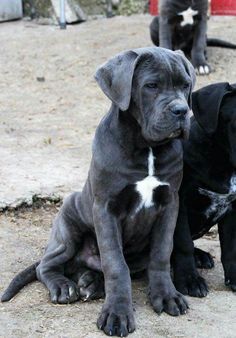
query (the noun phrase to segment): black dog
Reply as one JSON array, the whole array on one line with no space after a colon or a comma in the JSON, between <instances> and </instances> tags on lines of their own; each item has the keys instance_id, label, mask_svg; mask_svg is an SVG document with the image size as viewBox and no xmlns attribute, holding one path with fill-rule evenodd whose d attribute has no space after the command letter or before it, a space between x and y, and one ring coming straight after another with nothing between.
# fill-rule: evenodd
<instances>
[{"instance_id":1,"label":"black dog","mask_svg":"<svg viewBox=\"0 0 236 338\"><path fill-rule=\"evenodd\" d=\"M174 269L174 280L176 288L182 293L197 297L206 296L208 289L204 280L199 274L196 267L211 268L214 264L211 256L203 251L194 248L192 240L199 238L207 232L213 225L218 224L221 249L221 258L225 275L225 284L230 286L232 290L236 292L236 85L231 86L227 83L218 83L203 88L193 93L193 108L194 116L191 122L190 137L188 141L184 142L184 176L180 193L180 208L175 235L173 259Z\"/></svg>"},{"instance_id":2,"label":"black dog","mask_svg":"<svg viewBox=\"0 0 236 338\"><path fill-rule=\"evenodd\" d=\"M206 46L215 46L236 49L236 45L228 42L217 39L207 39L206 35L207 33L208 7L208 0L160 0L159 11L159 17L154 18L150 26L151 39L155 45L170 49L181 49L187 56L191 58L192 63L195 68L197 73L202 75L209 74L211 70L206 61Z\"/></svg>"},{"instance_id":3,"label":"black dog","mask_svg":"<svg viewBox=\"0 0 236 338\"><path fill-rule=\"evenodd\" d=\"M14 279L2 297L2 301L7 301L24 285L36 278L35 267L37 271L37 277L48 289L53 303L68 303L76 301L79 297L94 298L98 290L93 275L102 271L104 275L106 299L97 326L109 335L125 336L135 328L131 291L130 274L148 269L150 302L157 313L164 311L172 315L184 314L188 307L185 299L174 287L170 274L170 258L173 245L173 236L178 213L178 191L181 183L183 163L181 138L188 136L191 90L195 81L195 74L192 65L184 56L182 52L175 52L162 48L150 47L126 51L116 56L100 67L96 74L96 79L102 90L112 100L112 106L97 128L93 145L93 155L87 180L82 193L74 193L64 203L55 221L46 251L38 266L32 266ZM90 270L90 283L87 278ZM83 275L83 268L88 268Z\"/></svg>"}]
</instances>

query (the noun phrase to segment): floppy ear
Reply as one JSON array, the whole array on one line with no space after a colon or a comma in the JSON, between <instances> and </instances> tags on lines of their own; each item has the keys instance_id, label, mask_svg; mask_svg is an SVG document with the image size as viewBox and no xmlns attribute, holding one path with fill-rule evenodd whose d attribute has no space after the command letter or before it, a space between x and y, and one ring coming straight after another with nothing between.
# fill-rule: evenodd
<instances>
[{"instance_id":1,"label":"floppy ear","mask_svg":"<svg viewBox=\"0 0 236 338\"><path fill-rule=\"evenodd\" d=\"M192 108L192 91L195 85L196 81L196 73L194 68L190 61L185 57L185 55L182 50L176 50L175 53L181 56L183 61L184 66L186 71L190 77L192 82L190 92L188 99L188 103L190 108Z\"/></svg>"},{"instance_id":2,"label":"floppy ear","mask_svg":"<svg viewBox=\"0 0 236 338\"><path fill-rule=\"evenodd\" d=\"M232 91L232 87L226 81L221 83L213 84L205 87L193 93L192 97L193 103L193 113L197 121L200 125L207 133L211 134L215 132L217 128L218 124L219 114L222 102L224 96Z\"/></svg>"},{"instance_id":3,"label":"floppy ear","mask_svg":"<svg viewBox=\"0 0 236 338\"><path fill-rule=\"evenodd\" d=\"M103 65L99 67L95 75L95 78L100 87L108 98L113 102L123 111L127 110L129 106L131 97L132 82L134 71L139 55L131 50L119 54L112 58Z\"/></svg>"}]
</instances>

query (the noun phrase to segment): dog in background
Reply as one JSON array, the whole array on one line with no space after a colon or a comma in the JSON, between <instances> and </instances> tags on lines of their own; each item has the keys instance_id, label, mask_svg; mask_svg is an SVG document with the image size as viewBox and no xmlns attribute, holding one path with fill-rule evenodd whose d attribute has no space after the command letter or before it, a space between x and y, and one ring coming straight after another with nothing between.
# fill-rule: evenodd
<instances>
[{"instance_id":1,"label":"dog in background","mask_svg":"<svg viewBox=\"0 0 236 338\"><path fill-rule=\"evenodd\" d=\"M174 50L180 49L184 52L186 56L190 58L197 74L203 75L211 73L211 68L206 60L207 54L206 47L209 46L236 49L236 45L219 39L211 39L207 38L208 3L208 0L160 0L159 5L159 17L155 17L151 23L150 30L151 39L155 45Z\"/></svg>"},{"instance_id":2,"label":"dog in background","mask_svg":"<svg viewBox=\"0 0 236 338\"><path fill-rule=\"evenodd\" d=\"M184 141L184 174L180 192L180 207L174 239L173 264L175 286L181 293L197 297L203 297L207 295L208 289L206 282L199 274L196 268L212 268L214 264L212 257L207 253L194 247L193 240L202 237L213 225L218 224L221 252L221 260L223 265L226 285L236 292L236 85L230 85L226 83L219 83L207 86L193 93L193 110L194 116L191 120L190 136L188 141Z\"/></svg>"}]
</instances>

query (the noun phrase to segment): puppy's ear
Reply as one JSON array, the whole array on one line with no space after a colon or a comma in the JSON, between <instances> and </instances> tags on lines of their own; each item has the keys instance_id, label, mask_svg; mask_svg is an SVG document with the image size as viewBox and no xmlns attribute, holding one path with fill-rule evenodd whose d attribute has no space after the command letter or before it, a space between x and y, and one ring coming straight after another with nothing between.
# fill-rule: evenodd
<instances>
[{"instance_id":1,"label":"puppy's ear","mask_svg":"<svg viewBox=\"0 0 236 338\"><path fill-rule=\"evenodd\" d=\"M188 75L190 76L192 84L191 83L191 87L188 99L188 103L190 108L192 108L192 91L195 85L196 81L196 75L195 70L193 66L190 61L186 58L184 52L180 50L176 50L175 53L181 56L183 63L185 69Z\"/></svg>"},{"instance_id":2,"label":"puppy's ear","mask_svg":"<svg viewBox=\"0 0 236 338\"><path fill-rule=\"evenodd\" d=\"M232 91L232 87L226 82L222 82L224 83L219 83L210 85L203 88L193 93L192 97L193 103L193 113L196 119L199 124L208 134L212 134L216 131L218 124L219 114L222 102L224 96Z\"/></svg>"},{"instance_id":3,"label":"puppy's ear","mask_svg":"<svg viewBox=\"0 0 236 338\"><path fill-rule=\"evenodd\" d=\"M98 69L95 75L95 78L100 87L108 98L113 102L123 111L127 110L129 106L131 97L132 81L135 68L139 56L134 51L130 50L117 55L98 68Z\"/></svg>"}]
</instances>

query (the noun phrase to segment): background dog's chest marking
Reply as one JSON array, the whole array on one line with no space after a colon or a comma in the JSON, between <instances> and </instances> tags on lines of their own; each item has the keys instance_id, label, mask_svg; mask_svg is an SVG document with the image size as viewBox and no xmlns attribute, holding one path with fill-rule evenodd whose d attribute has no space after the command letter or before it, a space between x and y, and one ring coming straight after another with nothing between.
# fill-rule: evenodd
<instances>
[{"instance_id":1,"label":"background dog's chest marking","mask_svg":"<svg viewBox=\"0 0 236 338\"><path fill-rule=\"evenodd\" d=\"M182 12L178 13L179 16L180 14L183 18L182 22L180 24L182 27L188 24L193 25L194 21L193 17L198 14L198 11L193 10L190 6L188 9Z\"/></svg>"},{"instance_id":2,"label":"background dog's chest marking","mask_svg":"<svg viewBox=\"0 0 236 338\"><path fill-rule=\"evenodd\" d=\"M154 175L155 175L155 169L154 162L155 158L153 154L152 148L149 148L148 163L148 176L146 176L143 180L136 182L136 190L139 194L141 198L141 201L136 211L137 212L143 208L143 207L148 208L149 208L154 205L153 198L153 192L158 186L165 185L169 185L168 183L159 181Z\"/></svg>"}]
</instances>

